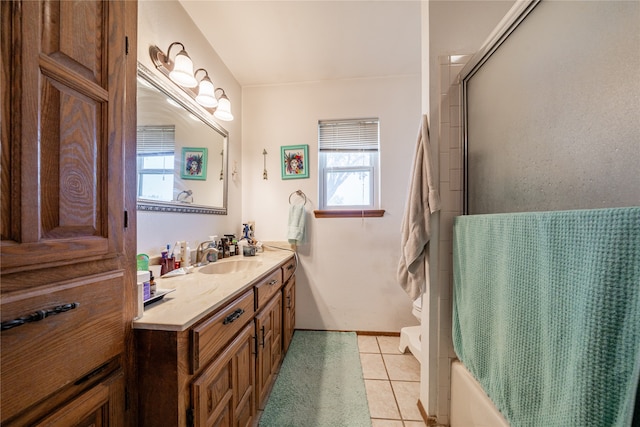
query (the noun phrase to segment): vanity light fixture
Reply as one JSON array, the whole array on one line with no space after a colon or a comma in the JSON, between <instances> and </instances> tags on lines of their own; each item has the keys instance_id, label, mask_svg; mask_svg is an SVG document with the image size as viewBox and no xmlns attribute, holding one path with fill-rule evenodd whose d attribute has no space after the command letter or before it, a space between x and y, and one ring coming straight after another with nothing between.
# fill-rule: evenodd
<instances>
[{"instance_id":1,"label":"vanity light fixture","mask_svg":"<svg viewBox=\"0 0 640 427\"><path fill-rule=\"evenodd\" d=\"M195 99L201 105L208 108L216 108L218 105L218 101L215 97L215 91L214 86L207 72L204 68L200 68L194 72L195 77L199 71L204 71L205 75L199 83L198 88L198 94Z\"/></svg>"},{"instance_id":2,"label":"vanity light fixture","mask_svg":"<svg viewBox=\"0 0 640 427\"><path fill-rule=\"evenodd\" d=\"M156 59L162 62L169 70L169 78L174 82L184 87L192 88L197 86L197 81L194 76L193 69L193 63L186 51L183 44L179 42L174 42L169 47L166 55L158 49L156 56ZM175 57L174 61L171 61L170 54L171 50L175 45L179 45L182 49Z\"/></svg>"},{"instance_id":3,"label":"vanity light fixture","mask_svg":"<svg viewBox=\"0 0 640 427\"><path fill-rule=\"evenodd\" d=\"M233 116L231 112L231 105L229 100L223 88L217 88L216 91L220 90L222 93L218 99L218 105L213 115L220 120L229 121L233 120Z\"/></svg>"},{"instance_id":4,"label":"vanity light fixture","mask_svg":"<svg viewBox=\"0 0 640 427\"><path fill-rule=\"evenodd\" d=\"M172 42L169 47L166 54L156 46L151 46L149 51L153 64L173 82L181 88L199 104L211 112L217 119L225 121L230 121L234 118L231 112L231 104L223 88L215 88L206 69L200 67L193 73L193 63L186 51L183 44L179 42ZM178 44L182 49L172 61L170 56L171 48ZM202 71L206 74L198 82L197 74ZM217 99L216 97L217 91L222 91Z\"/></svg>"}]
</instances>

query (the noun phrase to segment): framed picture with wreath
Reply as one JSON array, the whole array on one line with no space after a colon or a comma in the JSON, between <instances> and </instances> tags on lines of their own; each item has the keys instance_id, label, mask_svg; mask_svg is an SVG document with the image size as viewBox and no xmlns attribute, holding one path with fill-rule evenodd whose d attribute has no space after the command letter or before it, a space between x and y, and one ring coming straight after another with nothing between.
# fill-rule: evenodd
<instances>
[{"instance_id":1,"label":"framed picture with wreath","mask_svg":"<svg viewBox=\"0 0 640 427\"><path fill-rule=\"evenodd\" d=\"M185 147L182 148L181 167L181 178L185 179L200 180L206 180L207 174L207 148L197 148Z\"/></svg>"}]
</instances>

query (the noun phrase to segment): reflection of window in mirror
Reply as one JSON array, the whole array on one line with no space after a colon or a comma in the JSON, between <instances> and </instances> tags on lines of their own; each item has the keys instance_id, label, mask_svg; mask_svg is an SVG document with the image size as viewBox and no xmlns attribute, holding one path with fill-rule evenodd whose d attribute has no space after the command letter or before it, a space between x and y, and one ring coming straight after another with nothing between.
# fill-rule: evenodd
<instances>
[{"instance_id":1,"label":"reflection of window in mirror","mask_svg":"<svg viewBox=\"0 0 640 427\"><path fill-rule=\"evenodd\" d=\"M153 200L160 200L165 201L173 199L173 191L175 148L175 126L171 125L164 126L137 126L137 147L138 197Z\"/></svg>"}]
</instances>

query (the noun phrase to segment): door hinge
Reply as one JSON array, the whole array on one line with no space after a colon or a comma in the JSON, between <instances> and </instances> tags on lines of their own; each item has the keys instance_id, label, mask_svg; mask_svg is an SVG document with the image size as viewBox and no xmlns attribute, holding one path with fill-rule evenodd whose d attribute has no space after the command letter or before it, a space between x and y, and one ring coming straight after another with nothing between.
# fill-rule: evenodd
<instances>
[{"instance_id":1,"label":"door hinge","mask_svg":"<svg viewBox=\"0 0 640 427\"><path fill-rule=\"evenodd\" d=\"M128 211L125 210L124 213L124 228L128 228Z\"/></svg>"},{"instance_id":2,"label":"door hinge","mask_svg":"<svg viewBox=\"0 0 640 427\"><path fill-rule=\"evenodd\" d=\"M186 414L186 418L187 426L191 426L190 427L194 426L194 412L192 408L188 408Z\"/></svg>"},{"instance_id":3,"label":"door hinge","mask_svg":"<svg viewBox=\"0 0 640 427\"><path fill-rule=\"evenodd\" d=\"M125 36L125 55L128 55L129 53L129 40L128 36Z\"/></svg>"}]
</instances>

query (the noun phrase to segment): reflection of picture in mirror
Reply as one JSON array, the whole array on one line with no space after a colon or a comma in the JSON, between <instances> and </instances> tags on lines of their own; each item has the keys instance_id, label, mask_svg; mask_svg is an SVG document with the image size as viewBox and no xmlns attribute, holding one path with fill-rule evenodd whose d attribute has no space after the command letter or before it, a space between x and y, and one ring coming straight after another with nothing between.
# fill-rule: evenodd
<instances>
[{"instance_id":1,"label":"reflection of picture in mirror","mask_svg":"<svg viewBox=\"0 0 640 427\"><path fill-rule=\"evenodd\" d=\"M182 150L182 156L181 177L184 179L192 179L205 180L207 173L207 148L194 148L184 147Z\"/></svg>"}]
</instances>

